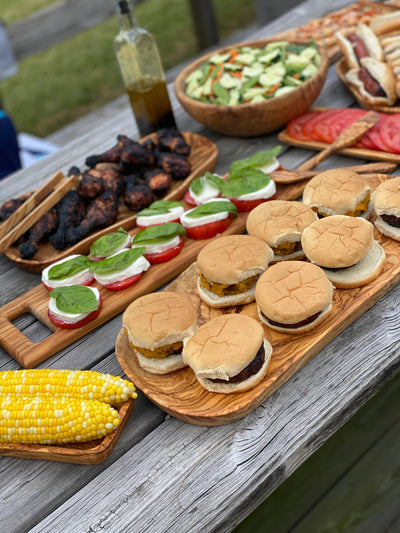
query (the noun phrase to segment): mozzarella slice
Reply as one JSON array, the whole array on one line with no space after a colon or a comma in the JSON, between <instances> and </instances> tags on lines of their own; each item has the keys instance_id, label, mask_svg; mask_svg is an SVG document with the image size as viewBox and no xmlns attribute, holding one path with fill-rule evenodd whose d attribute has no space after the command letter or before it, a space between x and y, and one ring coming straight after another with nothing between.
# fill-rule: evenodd
<instances>
[{"instance_id":1,"label":"mozzarella slice","mask_svg":"<svg viewBox=\"0 0 400 533\"><path fill-rule=\"evenodd\" d=\"M181 224L185 227L190 228L206 224L213 222L224 220L231 214L227 211L220 212L206 216L194 218L188 217L188 213L192 212L195 208L187 211L181 216ZM210 201L227 201L226 199L220 198L216 198Z\"/></svg>"},{"instance_id":2,"label":"mozzarella slice","mask_svg":"<svg viewBox=\"0 0 400 533\"><path fill-rule=\"evenodd\" d=\"M138 215L136 221L137 226L147 227L155 225L159 225L165 223L170 222L174 220L178 220L181 216L184 211L184 207L182 206L171 207L168 213L164 213L156 215L148 216L144 216Z\"/></svg>"},{"instance_id":3,"label":"mozzarella slice","mask_svg":"<svg viewBox=\"0 0 400 533\"><path fill-rule=\"evenodd\" d=\"M84 284L93 278L93 275L89 271L89 267L79 272L72 276L64 278L60 280L49 280L49 272L52 267L58 264L60 264L79 256L79 254L75 254L67 257L57 262L52 264L46 268L42 272L42 282L47 286L53 289L58 287L70 285L77 285Z\"/></svg>"},{"instance_id":4,"label":"mozzarella slice","mask_svg":"<svg viewBox=\"0 0 400 533\"><path fill-rule=\"evenodd\" d=\"M236 197L237 200L241 200L248 201L246 200L266 199L272 197L276 192L276 186L274 181L270 180L268 184L263 188L258 190L251 193L244 194Z\"/></svg>"}]
</instances>

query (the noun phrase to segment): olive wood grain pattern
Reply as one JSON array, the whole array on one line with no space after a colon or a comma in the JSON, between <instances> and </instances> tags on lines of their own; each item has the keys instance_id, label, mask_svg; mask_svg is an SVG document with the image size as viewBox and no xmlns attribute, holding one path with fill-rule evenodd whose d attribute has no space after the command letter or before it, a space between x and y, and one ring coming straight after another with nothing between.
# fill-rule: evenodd
<instances>
[{"instance_id":1,"label":"olive wood grain pattern","mask_svg":"<svg viewBox=\"0 0 400 533\"><path fill-rule=\"evenodd\" d=\"M115 431L98 440L89 441L85 443L74 443L63 445L42 445L26 444L0 443L0 455L11 457L18 457L26 459L42 460L56 462L71 463L85 465L94 465L103 462L111 453L132 411L135 401L131 398L119 406L118 410L121 422Z\"/></svg>"},{"instance_id":2,"label":"olive wood grain pattern","mask_svg":"<svg viewBox=\"0 0 400 533\"><path fill-rule=\"evenodd\" d=\"M390 114L399 113L400 111L400 101L398 100L393 106L383 105L373 105L366 102L358 88L348 83L345 75L349 69L347 63L346 59L343 57L336 65L336 71L339 77L348 90L349 90L357 101L360 106L364 109L370 109L384 113Z\"/></svg>"},{"instance_id":3,"label":"olive wood grain pattern","mask_svg":"<svg viewBox=\"0 0 400 533\"><path fill-rule=\"evenodd\" d=\"M214 51L202 57L189 65L177 76L174 86L176 96L187 113L209 129L231 136L250 137L265 134L277 130L293 118L305 112L317 98L324 84L327 74L329 62L324 50L319 48L321 56L321 63L316 73L302 84L286 94L257 103L245 103L233 106L204 103L187 96L185 80L189 74L195 70L211 56L216 53L222 54L232 49L232 45ZM234 47L248 46L258 48L264 47L268 43L279 39L274 38L238 43Z\"/></svg>"},{"instance_id":4,"label":"olive wood grain pattern","mask_svg":"<svg viewBox=\"0 0 400 533\"><path fill-rule=\"evenodd\" d=\"M118 217L115 223L105 228L94 231L78 243L61 251L57 250L49 243L44 243L39 245L39 249L32 260L21 259L18 246L12 246L4 252L6 256L22 269L33 273L39 273L45 268L51 264L63 258L73 254L87 254L92 243L100 237L112 231L116 231L121 227L128 230L134 227L136 222L136 212L130 211L121 200ZM193 133L183 132L186 141L191 147L191 152L187 159L188 159L192 166L191 173L185 180L179 181L174 181L168 194L163 198L169 200L178 200L182 199L192 180L208 171L213 171L215 167L218 155L218 149L214 142L203 136Z\"/></svg>"},{"instance_id":5,"label":"olive wood grain pattern","mask_svg":"<svg viewBox=\"0 0 400 533\"><path fill-rule=\"evenodd\" d=\"M223 394L207 392L198 382L192 370L188 367L166 375L153 375L143 370L139 365L123 329L119 333L116 344L116 355L125 373L146 396L167 413L183 421L198 425L210 426L221 425L243 417L257 407L318 353L324 347L389 291L400 279L400 247L399 243L382 235L375 229L375 238L384 248L386 257L383 270L377 279L365 286L353 289L334 290L332 311L327 318L315 329L303 335L294 335L278 332L261 323L257 314L257 307L254 302L243 306L233 306L222 309L212 309L199 298L197 291L197 282L198 270L196 262L192 265L166 288L182 292L188 295L198 311L198 326L224 313L242 313L252 317L260 322L264 329L266 338L273 346L272 358L266 377L254 388L243 393ZM374 176L369 179L373 189L381 182L385 180L386 176Z\"/></svg>"}]
</instances>

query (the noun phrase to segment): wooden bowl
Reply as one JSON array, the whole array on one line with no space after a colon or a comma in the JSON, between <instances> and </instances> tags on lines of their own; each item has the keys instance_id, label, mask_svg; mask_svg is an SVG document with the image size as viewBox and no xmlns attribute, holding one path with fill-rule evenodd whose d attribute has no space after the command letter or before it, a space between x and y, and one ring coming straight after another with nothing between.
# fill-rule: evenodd
<instances>
[{"instance_id":1,"label":"wooden bowl","mask_svg":"<svg viewBox=\"0 0 400 533\"><path fill-rule=\"evenodd\" d=\"M317 72L301 85L290 92L263 102L230 106L204 103L189 97L185 94L185 81L188 75L199 67L203 62L216 53L224 53L235 47L248 46L262 48L268 43L279 39L265 39L261 40L250 41L228 46L205 55L188 66L176 78L174 88L178 99L188 114L211 130L231 136L251 137L268 133L281 128L291 119L305 112L317 98L324 84L328 70L329 62L326 54L322 49L318 50L321 55L321 64Z\"/></svg>"}]
</instances>

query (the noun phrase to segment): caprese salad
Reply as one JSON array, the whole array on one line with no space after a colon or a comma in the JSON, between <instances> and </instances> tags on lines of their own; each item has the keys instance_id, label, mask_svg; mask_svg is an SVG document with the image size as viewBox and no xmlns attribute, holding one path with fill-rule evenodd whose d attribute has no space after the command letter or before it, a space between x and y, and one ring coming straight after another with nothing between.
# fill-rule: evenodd
<instances>
[{"instance_id":1,"label":"caprese salad","mask_svg":"<svg viewBox=\"0 0 400 533\"><path fill-rule=\"evenodd\" d=\"M132 237L123 228L119 228L118 231L107 234L94 241L90 247L90 253L89 257L94 261L101 260L114 254L121 250L130 248Z\"/></svg>"},{"instance_id":2,"label":"caprese salad","mask_svg":"<svg viewBox=\"0 0 400 533\"><path fill-rule=\"evenodd\" d=\"M137 214L136 223L139 228L143 229L152 226L172 222L179 222L181 216L184 211L183 202L163 200L152 202L149 207L142 210Z\"/></svg>"},{"instance_id":3,"label":"caprese salad","mask_svg":"<svg viewBox=\"0 0 400 533\"><path fill-rule=\"evenodd\" d=\"M207 201L221 196L222 187L224 182L223 178L220 175L206 172L204 176L201 176L192 181L184 197L184 199L189 205L194 206L200 205Z\"/></svg>"},{"instance_id":4,"label":"caprese salad","mask_svg":"<svg viewBox=\"0 0 400 533\"><path fill-rule=\"evenodd\" d=\"M62 259L59 261L49 266L42 271L42 283L47 290L51 291L56 288L59 287L71 285L83 285L87 286L92 284L94 280L94 277L89 268L92 262L87 256L75 254Z\"/></svg>"},{"instance_id":5,"label":"caprese salad","mask_svg":"<svg viewBox=\"0 0 400 533\"><path fill-rule=\"evenodd\" d=\"M156 264L163 263L177 256L181 251L184 245L184 239L186 232L182 225L176 222L170 222L163 224L144 228L135 235L132 241L132 249L139 247L144 247L143 255L148 260L150 264Z\"/></svg>"},{"instance_id":6,"label":"caprese salad","mask_svg":"<svg viewBox=\"0 0 400 533\"><path fill-rule=\"evenodd\" d=\"M69 329L76 329L88 323L96 318L100 314L102 303L100 292L95 288L82 285L67 285L69 286L56 287L49 293L50 295L48 310L48 316L51 322L60 328Z\"/></svg>"},{"instance_id":7,"label":"caprese salad","mask_svg":"<svg viewBox=\"0 0 400 533\"><path fill-rule=\"evenodd\" d=\"M181 223L186 231L187 237L194 239L207 239L215 236L226 230L232 222L234 216L236 216L238 211L235 205L227 199L223 198L215 198L204 203L184 213L181 218Z\"/></svg>"}]
</instances>

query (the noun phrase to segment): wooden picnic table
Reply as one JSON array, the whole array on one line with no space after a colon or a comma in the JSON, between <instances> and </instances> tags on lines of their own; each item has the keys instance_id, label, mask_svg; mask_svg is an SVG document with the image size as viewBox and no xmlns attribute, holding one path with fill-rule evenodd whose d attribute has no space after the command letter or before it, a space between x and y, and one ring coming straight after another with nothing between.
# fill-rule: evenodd
<instances>
[{"instance_id":1,"label":"wooden picnic table","mask_svg":"<svg viewBox=\"0 0 400 533\"><path fill-rule=\"evenodd\" d=\"M326 346L303 368L260 406L247 416L230 424L214 427L190 425L167 415L140 393L130 418L110 456L102 463L92 466L0 457L1 530L8 533L83 532L230 531L266 498L397 372L400 363L398 310L400 303L400 286L395 287ZM110 148L119 132L137 138L137 132L127 100L123 98L76 124L69 127L70 140L58 152L2 181L0 189L0 202L39 186L58 170L66 172L71 165L83 165L86 155ZM39 367L91 369L123 375L115 353L115 340L121 328L121 314L43 363ZM170 84L170 92L179 129L206 135L218 144L219 154L216 170L223 175L234 160L247 156L259 150L273 148L278 142L275 134L249 139L226 137L207 130L188 116L178 104ZM347 4L342 1L308 0L270 24L247 35L252 39L267 37ZM39 275L21 271L2 254L0 258L0 306L39 284ZM349 106L355 103L331 67L323 90L316 103L321 106ZM310 151L284 146L279 160L284 167L294 169L312 155ZM34 339L43 334L39 323L28 316L19 324ZM356 164L360 161L334 155L321 168ZM0 348L0 370L20 368L17 362Z\"/></svg>"}]
</instances>

